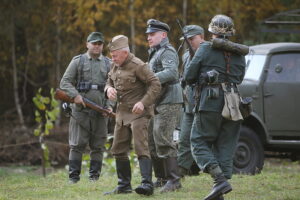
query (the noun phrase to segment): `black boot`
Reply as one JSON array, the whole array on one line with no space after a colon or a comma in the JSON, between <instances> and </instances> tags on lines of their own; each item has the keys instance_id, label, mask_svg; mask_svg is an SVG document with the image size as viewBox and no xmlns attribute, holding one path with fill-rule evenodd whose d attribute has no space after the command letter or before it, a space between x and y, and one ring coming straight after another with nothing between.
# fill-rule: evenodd
<instances>
[{"instance_id":1,"label":"black boot","mask_svg":"<svg viewBox=\"0 0 300 200\"><path fill-rule=\"evenodd\" d=\"M173 157L165 159L166 167L167 171L167 177L168 181L167 182L160 191L162 193L167 192L174 191L182 187L180 181L180 177L178 167L177 159L176 157Z\"/></svg>"},{"instance_id":2,"label":"black boot","mask_svg":"<svg viewBox=\"0 0 300 200\"><path fill-rule=\"evenodd\" d=\"M101 171L102 165L102 161L91 160L90 163L89 176L89 180L92 181L97 181L99 178Z\"/></svg>"},{"instance_id":3,"label":"black boot","mask_svg":"<svg viewBox=\"0 0 300 200\"><path fill-rule=\"evenodd\" d=\"M131 181L131 174L130 161L128 160L120 160L116 159L116 165L118 180L118 185L113 191L104 193L105 195L110 194L117 194L130 193L132 192Z\"/></svg>"},{"instance_id":4,"label":"black boot","mask_svg":"<svg viewBox=\"0 0 300 200\"><path fill-rule=\"evenodd\" d=\"M214 184L211 192L210 193L204 200L210 200L221 199L223 198L223 194L225 194L233 190L232 189L232 188L229 182L228 182L219 166L214 166L209 169L209 172L214 180Z\"/></svg>"},{"instance_id":5,"label":"black boot","mask_svg":"<svg viewBox=\"0 0 300 200\"><path fill-rule=\"evenodd\" d=\"M135 189L136 193L146 195L148 196L153 194L153 189L154 191L152 180L152 163L150 159L148 158L142 158L138 160L140 161L139 162L140 170L142 178L141 185L139 186Z\"/></svg>"},{"instance_id":6,"label":"black boot","mask_svg":"<svg viewBox=\"0 0 300 200\"><path fill-rule=\"evenodd\" d=\"M155 188L162 187L165 183L166 185L167 180L166 175L166 167L165 167L163 159L159 158L152 158L152 162L155 176L157 179L153 184Z\"/></svg>"},{"instance_id":7,"label":"black boot","mask_svg":"<svg viewBox=\"0 0 300 200\"><path fill-rule=\"evenodd\" d=\"M81 160L69 160L69 183L73 184L78 182L80 180L81 164Z\"/></svg>"}]
</instances>

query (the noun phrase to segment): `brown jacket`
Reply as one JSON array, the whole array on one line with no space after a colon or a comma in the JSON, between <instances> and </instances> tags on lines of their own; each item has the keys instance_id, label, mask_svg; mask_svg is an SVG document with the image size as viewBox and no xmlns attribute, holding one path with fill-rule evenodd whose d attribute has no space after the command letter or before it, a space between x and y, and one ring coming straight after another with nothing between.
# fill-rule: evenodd
<instances>
[{"instance_id":1,"label":"brown jacket","mask_svg":"<svg viewBox=\"0 0 300 200\"><path fill-rule=\"evenodd\" d=\"M108 75L108 79L105 88L105 93L109 87L114 87L117 91L117 104L116 121L121 122L125 125L129 123L133 120L146 115L153 115L153 106L154 102L158 95L161 89L160 81L144 62L130 53L124 63L119 67L113 64L112 68ZM143 113L138 115L132 113L133 106L140 101L144 104L145 109Z\"/></svg>"}]
</instances>

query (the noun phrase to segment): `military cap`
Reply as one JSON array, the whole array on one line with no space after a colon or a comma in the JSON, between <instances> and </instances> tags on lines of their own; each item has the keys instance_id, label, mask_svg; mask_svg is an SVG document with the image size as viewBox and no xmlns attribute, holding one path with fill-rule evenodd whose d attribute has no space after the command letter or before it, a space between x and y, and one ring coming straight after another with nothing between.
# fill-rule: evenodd
<instances>
[{"instance_id":1,"label":"military cap","mask_svg":"<svg viewBox=\"0 0 300 200\"><path fill-rule=\"evenodd\" d=\"M204 29L201 27L197 25L186 25L183 29L183 31L188 39L189 38L190 38L196 35L203 35L204 33ZM182 40L185 38L181 37L180 40Z\"/></svg>"},{"instance_id":2,"label":"military cap","mask_svg":"<svg viewBox=\"0 0 300 200\"><path fill-rule=\"evenodd\" d=\"M153 19L149 19L147 22L147 28L146 33L151 33L159 31L168 32L170 31L170 27L168 26L169 25L158 20Z\"/></svg>"},{"instance_id":3,"label":"military cap","mask_svg":"<svg viewBox=\"0 0 300 200\"><path fill-rule=\"evenodd\" d=\"M128 37L127 37L123 35L118 35L114 37L113 37L109 44L108 45L109 50L112 51L113 51L124 48L129 47L128 41Z\"/></svg>"},{"instance_id":4,"label":"military cap","mask_svg":"<svg viewBox=\"0 0 300 200\"><path fill-rule=\"evenodd\" d=\"M99 42L99 41L103 43L104 43L104 37L102 33L100 32L92 32L92 34L91 32L87 38L87 42Z\"/></svg>"}]
</instances>

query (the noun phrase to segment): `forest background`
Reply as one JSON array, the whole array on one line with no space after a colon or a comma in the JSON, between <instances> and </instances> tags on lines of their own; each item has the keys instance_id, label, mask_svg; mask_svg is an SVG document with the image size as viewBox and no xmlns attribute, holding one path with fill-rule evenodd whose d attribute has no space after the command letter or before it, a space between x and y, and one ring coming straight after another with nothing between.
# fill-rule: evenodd
<instances>
[{"instance_id":1,"label":"forest background","mask_svg":"<svg viewBox=\"0 0 300 200\"><path fill-rule=\"evenodd\" d=\"M180 46L181 33L176 23L176 18L182 19L184 24L196 24L202 26L205 30L205 36L208 41L210 36L206 29L212 17L217 14L224 14L233 18L236 29L236 34L232 39L237 42L249 45L272 42L300 42L300 34L284 33L267 33L260 31L267 26L263 24L264 20L278 13L300 8L300 0L197 0L78 0L2 0L0 6L0 22L1 26L0 33L0 93L1 97L0 112L0 147L27 141L33 137L33 129L36 125L34 118L35 107L32 100L39 88L43 88L45 95L49 95L50 88L56 88L66 68L73 57L86 51L85 43L87 35L93 31L101 31L105 37L105 45L107 45L113 36L123 34L129 37L131 50L142 60L147 61L147 44L145 31L147 20L151 18L158 19L169 24L171 28L169 39L176 49ZM16 158L11 148L1 148L0 153L0 162L12 162L22 160L23 156ZM280 29L284 25L273 25L267 27L273 29ZM291 14L292 18L299 21L299 16ZM106 46L103 53L109 56ZM293 29L298 27L291 25L287 27ZM66 120L56 124L61 126ZM278 16L285 20L285 16Z\"/></svg>"}]
</instances>

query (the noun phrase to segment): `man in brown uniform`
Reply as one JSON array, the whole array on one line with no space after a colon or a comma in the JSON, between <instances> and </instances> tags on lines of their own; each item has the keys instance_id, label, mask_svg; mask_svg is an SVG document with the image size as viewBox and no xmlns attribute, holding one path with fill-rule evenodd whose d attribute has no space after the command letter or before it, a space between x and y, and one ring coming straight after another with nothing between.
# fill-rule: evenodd
<instances>
[{"instance_id":1,"label":"man in brown uniform","mask_svg":"<svg viewBox=\"0 0 300 200\"><path fill-rule=\"evenodd\" d=\"M128 193L132 192L131 182L131 170L128 155L130 148L132 137L134 142L134 149L139 161L140 170L142 178L141 185L134 190L139 194L149 195L153 194L152 171L152 165L148 145L148 127L149 121L153 113L153 104L160 91L161 88L159 80L143 61L131 54L128 45L128 38L122 34L114 37L108 46L112 57L113 65L111 70L108 75L108 79L105 88L105 93L110 100L117 100L116 123L114 133L114 139L111 151L115 157L118 180L118 185L113 191L105 194L111 194Z\"/></svg>"}]
</instances>

